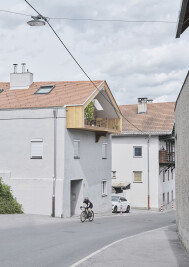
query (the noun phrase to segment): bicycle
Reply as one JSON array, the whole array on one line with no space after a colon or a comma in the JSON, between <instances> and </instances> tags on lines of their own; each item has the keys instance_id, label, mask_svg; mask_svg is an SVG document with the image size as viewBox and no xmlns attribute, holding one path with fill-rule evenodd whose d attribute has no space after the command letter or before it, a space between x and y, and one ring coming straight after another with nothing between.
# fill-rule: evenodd
<instances>
[{"instance_id":1,"label":"bicycle","mask_svg":"<svg viewBox=\"0 0 189 267\"><path fill-rule=\"evenodd\" d=\"M89 219L90 222L93 221L94 217L94 213L91 209L90 213L89 210L87 213L87 209L89 208L85 207L80 207L81 210L84 209L81 213L80 218L81 222L85 222L86 219Z\"/></svg>"}]
</instances>

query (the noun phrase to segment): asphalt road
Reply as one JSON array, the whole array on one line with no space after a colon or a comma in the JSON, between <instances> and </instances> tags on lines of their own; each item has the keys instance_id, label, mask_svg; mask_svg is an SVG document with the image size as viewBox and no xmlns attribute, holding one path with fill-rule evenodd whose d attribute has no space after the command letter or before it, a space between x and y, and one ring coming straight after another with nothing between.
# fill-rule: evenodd
<instances>
[{"instance_id":1,"label":"asphalt road","mask_svg":"<svg viewBox=\"0 0 189 267\"><path fill-rule=\"evenodd\" d=\"M63 219L51 218L43 216L21 215L0 215L0 266L3 267L50 267L54 266L59 267L65 267L69 266L97 250L117 240L134 235L165 226L175 224L175 212L173 211L165 213L149 212L138 212L134 211L130 213L122 216L118 215L97 218L92 222L81 223L77 218L65 220Z\"/></svg>"}]
</instances>

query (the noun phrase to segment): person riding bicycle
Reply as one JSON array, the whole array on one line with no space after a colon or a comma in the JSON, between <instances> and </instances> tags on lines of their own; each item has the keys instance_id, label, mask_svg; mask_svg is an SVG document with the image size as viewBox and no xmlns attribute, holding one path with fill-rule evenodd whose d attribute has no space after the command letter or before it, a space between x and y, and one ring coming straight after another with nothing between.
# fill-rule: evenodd
<instances>
[{"instance_id":1,"label":"person riding bicycle","mask_svg":"<svg viewBox=\"0 0 189 267\"><path fill-rule=\"evenodd\" d=\"M93 205L91 201L86 197L85 196L83 203L86 204L86 209L88 213L89 211L89 216L91 214L91 210L93 207Z\"/></svg>"}]
</instances>

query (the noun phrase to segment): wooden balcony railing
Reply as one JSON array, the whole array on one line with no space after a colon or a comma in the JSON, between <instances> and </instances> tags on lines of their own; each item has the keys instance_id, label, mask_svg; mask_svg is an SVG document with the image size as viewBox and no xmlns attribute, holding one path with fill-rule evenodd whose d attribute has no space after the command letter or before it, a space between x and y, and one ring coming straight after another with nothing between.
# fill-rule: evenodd
<instances>
[{"instance_id":1,"label":"wooden balcony railing","mask_svg":"<svg viewBox=\"0 0 189 267\"><path fill-rule=\"evenodd\" d=\"M85 123L84 123L86 127L89 126L93 126L102 128L111 129L118 130L119 128L120 123L120 119L110 119L96 118L96 119L90 122L86 120L85 119Z\"/></svg>"},{"instance_id":2,"label":"wooden balcony railing","mask_svg":"<svg viewBox=\"0 0 189 267\"><path fill-rule=\"evenodd\" d=\"M168 154L167 150L160 150L159 153L159 163L161 164L165 164L174 163L175 161L175 152L169 152Z\"/></svg>"}]
</instances>

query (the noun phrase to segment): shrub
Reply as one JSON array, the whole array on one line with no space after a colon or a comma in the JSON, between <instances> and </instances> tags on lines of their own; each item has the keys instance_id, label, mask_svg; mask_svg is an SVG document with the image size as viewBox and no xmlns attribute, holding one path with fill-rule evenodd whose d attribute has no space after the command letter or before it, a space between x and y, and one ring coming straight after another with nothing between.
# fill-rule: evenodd
<instances>
[{"instance_id":1,"label":"shrub","mask_svg":"<svg viewBox=\"0 0 189 267\"><path fill-rule=\"evenodd\" d=\"M13 197L10 186L7 185L3 183L1 177L0 179L0 214L10 214L19 213L23 213L22 208L22 206L17 202L16 198Z\"/></svg>"}]
</instances>

